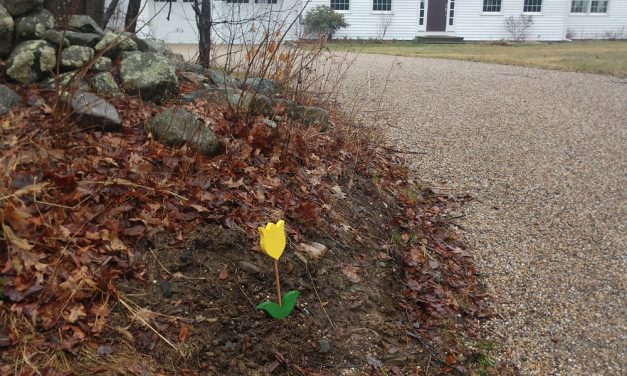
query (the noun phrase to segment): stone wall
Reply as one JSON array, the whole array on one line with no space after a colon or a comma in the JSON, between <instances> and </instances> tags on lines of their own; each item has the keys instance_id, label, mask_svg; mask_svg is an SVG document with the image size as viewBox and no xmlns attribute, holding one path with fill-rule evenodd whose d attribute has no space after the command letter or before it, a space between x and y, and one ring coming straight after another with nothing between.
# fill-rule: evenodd
<instances>
[{"instance_id":1,"label":"stone wall","mask_svg":"<svg viewBox=\"0 0 627 376\"><path fill-rule=\"evenodd\" d=\"M211 98L218 104L236 113L262 117L265 124L273 127L287 118L308 126L317 125L323 128L329 124L329 115L324 109L302 106L281 97L282 87L272 80L252 77L242 81L217 71L186 62L182 57L169 50L165 44L152 40L144 40L134 34L105 31L88 15L72 15L62 23L56 22L52 14L44 8L42 0L0 0L0 58L7 59L0 66L1 72L16 90L21 86L38 86L41 91L55 91L55 97L70 105L75 123L87 129L121 131L121 120L115 104L124 105L124 96L133 96L166 108L149 123L152 134L165 143L173 145L188 144L206 154L213 155L221 150L220 142L209 128L193 114L179 108L178 104ZM22 100L15 90L6 85L0 85L0 117L21 106ZM181 93L181 82L185 82L186 93Z\"/></svg>"}]
</instances>

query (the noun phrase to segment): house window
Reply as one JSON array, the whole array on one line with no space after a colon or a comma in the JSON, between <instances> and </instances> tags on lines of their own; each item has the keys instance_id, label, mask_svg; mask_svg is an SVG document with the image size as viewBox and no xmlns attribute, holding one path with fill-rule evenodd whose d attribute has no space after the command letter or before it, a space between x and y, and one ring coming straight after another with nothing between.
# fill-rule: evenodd
<instances>
[{"instance_id":1,"label":"house window","mask_svg":"<svg viewBox=\"0 0 627 376\"><path fill-rule=\"evenodd\" d=\"M255 3L258 4L277 4L277 0L255 0Z\"/></svg>"},{"instance_id":2,"label":"house window","mask_svg":"<svg viewBox=\"0 0 627 376\"><path fill-rule=\"evenodd\" d=\"M391 11L391 8L392 0L373 0L373 11Z\"/></svg>"},{"instance_id":3,"label":"house window","mask_svg":"<svg viewBox=\"0 0 627 376\"><path fill-rule=\"evenodd\" d=\"M225 0L227 4L228 3L249 3L249 0Z\"/></svg>"},{"instance_id":4,"label":"house window","mask_svg":"<svg viewBox=\"0 0 627 376\"><path fill-rule=\"evenodd\" d=\"M449 13L449 19L448 23L449 25L453 25L454 23L454 16L455 4L455 0L450 0Z\"/></svg>"},{"instance_id":5,"label":"house window","mask_svg":"<svg viewBox=\"0 0 627 376\"><path fill-rule=\"evenodd\" d=\"M523 13L540 13L541 11L542 4L542 0L524 0L523 11Z\"/></svg>"},{"instance_id":6,"label":"house window","mask_svg":"<svg viewBox=\"0 0 627 376\"><path fill-rule=\"evenodd\" d=\"M424 25L425 4L425 0L421 0L420 2L419 15L419 25Z\"/></svg>"},{"instance_id":7,"label":"house window","mask_svg":"<svg viewBox=\"0 0 627 376\"><path fill-rule=\"evenodd\" d=\"M571 13L587 14L588 13L607 13L607 11L609 0L573 0L571 4Z\"/></svg>"},{"instance_id":8,"label":"house window","mask_svg":"<svg viewBox=\"0 0 627 376\"><path fill-rule=\"evenodd\" d=\"M349 9L349 0L330 0L330 6L333 10L344 11L348 11Z\"/></svg>"},{"instance_id":9,"label":"house window","mask_svg":"<svg viewBox=\"0 0 627 376\"><path fill-rule=\"evenodd\" d=\"M501 10L501 0L483 0L483 12L500 12Z\"/></svg>"},{"instance_id":10,"label":"house window","mask_svg":"<svg viewBox=\"0 0 627 376\"><path fill-rule=\"evenodd\" d=\"M589 0L573 0L571 4L571 13L587 13L589 4Z\"/></svg>"},{"instance_id":11,"label":"house window","mask_svg":"<svg viewBox=\"0 0 627 376\"><path fill-rule=\"evenodd\" d=\"M607 13L608 1L609 0L592 0L591 2L590 13Z\"/></svg>"}]
</instances>

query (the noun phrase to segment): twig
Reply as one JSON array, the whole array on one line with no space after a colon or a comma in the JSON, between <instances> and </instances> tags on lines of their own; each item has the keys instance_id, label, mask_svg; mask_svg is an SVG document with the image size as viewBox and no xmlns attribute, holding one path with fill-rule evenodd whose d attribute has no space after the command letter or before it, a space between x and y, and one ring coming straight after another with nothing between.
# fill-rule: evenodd
<instances>
[{"instance_id":1,"label":"twig","mask_svg":"<svg viewBox=\"0 0 627 376\"><path fill-rule=\"evenodd\" d=\"M338 331L337 330L334 324L330 318L323 304L316 288L307 263L305 261L305 265L307 273L314 291L317 298L326 317L334 331Z\"/></svg>"},{"instance_id":2,"label":"twig","mask_svg":"<svg viewBox=\"0 0 627 376\"><path fill-rule=\"evenodd\" d=\"M149 248L149 250L152 254L157 262L166 273L175 278L180 278L178 277L188 280L206 280L206 278L202 277L188 277L179 272L175 273L171 273L160 261L152 249Z\"/></svg>"},{"instance_id":3,"label":"twig","mask_svg":"<svg viewBox=\"0 0 627 376\"><path fill-rule=\"evenodd\" d=\"M136 318L156 334L164 341L173 348L179 352L181 356L185 357L185 355L180 348L175 345L169 340L160 333L143 318L137 314L131 306L122 298L118 296L118 300L133 314L134 318Z\"/></svg>"},{"instance_id":4,"label":"twig","mask_svg":"<svg viewBox=\"0 0 627 376\"><path fill-rule=\"evenodd\" d=\"M156 189L138 184L131 182L127 180L118 178L108 180L104 181L93 181L83 180L77 183L96 184L101 184L106 186L116 184L124 186L128 186L136 188L141 188L155 192L157 191ZM167 193L184 201L188 201L188 199L174 192L167 190L163 190L163 192Z\"/></svg>"},{"instance_id":5,"label":"twig","mask_svg":"<svg viewBox=\"0 0 627 376\"><path fill-rule=\"evenodd\" d=\"M239 286L239 287L241 291L244 295L253 308L256 309L256 307L255 305L249 297L241 286Z\"/></svg>"},{"instance_id":6,"label":"twig","mask_svg":"<svg viewBox=\"0 0 627 376\"><path fill-rule=\"evenodd\" d=\"M157 262L165 272L171 276L173 275L160 261L154 252L150 247L149 250L154 257Z\"/></svg>"}]
</instances>

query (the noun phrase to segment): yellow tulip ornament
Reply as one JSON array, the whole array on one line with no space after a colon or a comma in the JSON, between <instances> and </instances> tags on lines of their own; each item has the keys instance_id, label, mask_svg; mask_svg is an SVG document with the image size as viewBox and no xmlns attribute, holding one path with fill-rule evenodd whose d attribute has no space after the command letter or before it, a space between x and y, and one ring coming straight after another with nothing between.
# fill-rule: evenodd
<instances>
[{"instance_id":1,"label":"yellow tulip ornament","mask_svg":"<svg viewBox=\"0 0 627 376\"><path fill-rule=\"evenodd\" d=\"M259 227L258 229L260 236L260 245L263 252L274 259L274 267L276 287L277 289L278 304L268 300L258 305L257 308L263 310L272 317L276 319L282 319L288 316L293 310L296 304L296 301L300 294L300 291L290 291L281 296L281 291L278 264L279 259L283 253L286 245L286 240L284 227L285 223L283 219L275 223L270 222L264 227Z\"/></svg>"}]
</instances>

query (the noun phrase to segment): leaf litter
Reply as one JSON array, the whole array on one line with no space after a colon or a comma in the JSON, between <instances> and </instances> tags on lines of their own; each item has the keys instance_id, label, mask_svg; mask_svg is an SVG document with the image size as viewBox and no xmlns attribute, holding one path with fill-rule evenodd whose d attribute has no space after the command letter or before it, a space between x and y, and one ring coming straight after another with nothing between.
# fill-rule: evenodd
<instances>
[{"instance_id":1,"label":"leaf litter","mask_svg":"<svg viewBox=\"0 0 627 376\"><path fill-rule=\"evenodd\" d=\"M15 111L1 128L0 189L1 254L3 297L0 306L0 343L11 350L2 354L2 373L70 372L66 356L87 360L82 370L139 374L224 374L226 369L244 375L264 368L280 374L337 374L337 369L353 369L372 374L421 374L426 370L468 372L468 355L460 336L472 336L476 321L489 314L470 254L466 251L459 232L445 215L468 199L435 193L416 184L402 159L386 153L362 131L336 121L336 126L325 132L287 121L272 130L259 119L236 117L211 102L198 101L186 106L212 127L224 145L224 153L211 159L186 147L170 148L150 138L143 125L158 109L132 98L116 103L124 123L122 133L85 132L70 124L57 124L45 106ZM290 224L285 284L303 291L303 303L289 325L267 321L253 306L273 292L268 276L272 271L257 251L256 227L267 221L283 218ZM330 249L309 263L296 256L293 244L319 244ZM325 337L335 342L331 352L320 354L313 342ZM241 261L254 262L262 274L247 274L236 267ZM444 331L463 333L457 336L443 335ZM40 93L51 104L51 94Z\"/></svg>"}]
</instances>

